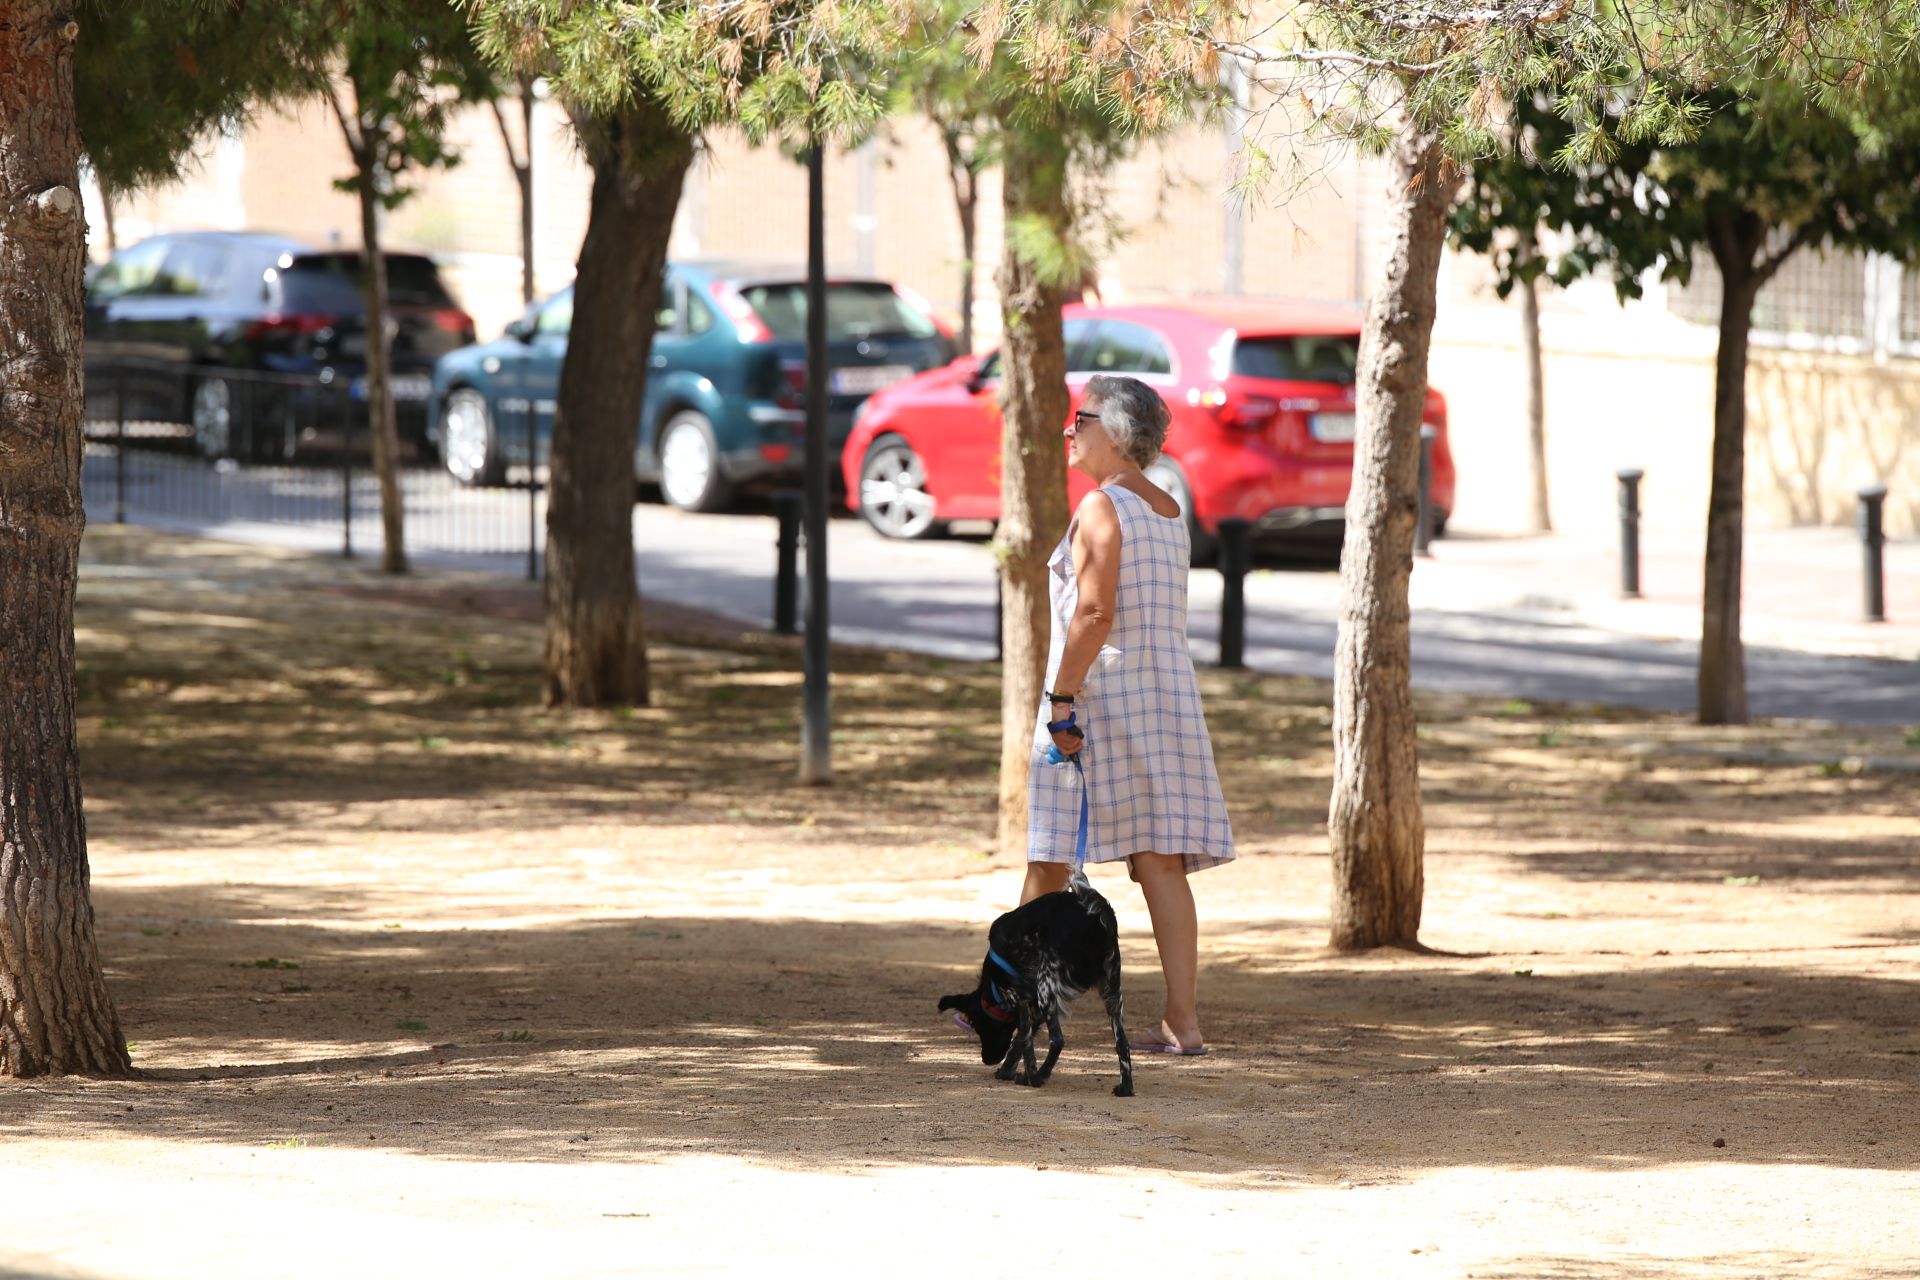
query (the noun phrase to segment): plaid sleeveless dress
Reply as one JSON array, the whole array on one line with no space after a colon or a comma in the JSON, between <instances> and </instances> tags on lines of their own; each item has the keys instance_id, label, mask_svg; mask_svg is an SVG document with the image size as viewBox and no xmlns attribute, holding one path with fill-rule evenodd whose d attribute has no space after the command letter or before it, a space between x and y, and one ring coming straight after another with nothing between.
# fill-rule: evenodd
<instances>
[{"instance_id":1,"label":"plaid sleeveless dress","mask_svg":"<svg viewBox=\"0 0 1920 1280\"><path fill-rule=\"evenodd\" d=\"M1186 605L1191 543L1185 519L1160 516L1146 499L1121 485L1109 485L1082 500L1111 502L1121 524L1122 546L1114 626L1078 692L1075 714L1088 739L1078 755L1082 766L1048 764L1047 706L1037 716L1029 782L1029 861L1073 862L1080 817L1082 771L1088 788L1088 863L1119 861L1139 851L1181 855L1189 873L1223 863L1235 857L1228 814L1219 784L1188 642ZM1046 687L1052 689L1077 599L1070 528L1049 561L1052 625Z\"/></svg>"}]
</instances>

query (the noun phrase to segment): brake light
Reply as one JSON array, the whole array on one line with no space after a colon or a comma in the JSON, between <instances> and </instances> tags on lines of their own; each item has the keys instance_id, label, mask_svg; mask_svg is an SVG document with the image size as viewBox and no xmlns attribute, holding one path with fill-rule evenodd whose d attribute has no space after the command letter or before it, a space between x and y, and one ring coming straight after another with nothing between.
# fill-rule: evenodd
<instances>
[{"instance_id":1,"label":"brake light","mask_svg":"<svg viewBox=\"0 0 1920 1280\"><path fill-rule=\"evenodd\" d=\"M270 337L312 336L331 328L337 323L337 317L330 314L308 313L283 314L271 313L251 323L243 336L249 341Z\"/></svg>"},{"instance_id":2,"label":"brake light","mask_svg":"<svg viewBox=\"0 0 1920 1280\"><path fill-rule=\"evenodd\" d=\"M744 297L726 281L715 280L711 283L709 291L722 311L734 325L742 342L755 343L772 341L772 333Z\"/></svg>"},{"instance_id":3,"label":"brake light","mask_svg":"<svg viewBox=\"0 0 1920 1280\"><path fill-rule=\"evenodd\" d=\"M432 311L432 322L436 328L449 332L471 336L475 327L472 318L462 310L455 308L443 308Z\"/></svg>"},{"instance_id":4,"label":"brake light","mask_svg":"<svg viewBox=\"0 0 1920 1280\"><path fill-rule=\"evenodd\" d=\"M1280 402L1268 397L1253 395L1223 397L1215 406L1215 415L1223 425L1249 430L1264 429L1280 411Z\"/></svg>"}]
</instances>

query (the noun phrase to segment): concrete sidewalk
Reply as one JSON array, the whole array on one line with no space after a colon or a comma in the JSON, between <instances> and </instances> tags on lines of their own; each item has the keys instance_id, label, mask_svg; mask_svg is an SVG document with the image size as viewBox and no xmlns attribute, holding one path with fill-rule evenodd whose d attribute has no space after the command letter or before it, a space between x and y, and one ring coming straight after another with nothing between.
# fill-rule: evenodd
<instances>
[{"instance_id":1,"label":"concrete sidewalk","mask_svg":"<svg viewBox=\"0 0 1920 1280\"><path fill-rule=\"evenodd\" d=\"M1506 537L1458 533L1432 543L1432 557L1417 560L1409 591L1413 608L1575 622L1622 634L1697 641L1700 632L1704 544L1702 535L1643 529L1640 599L1621 599L1618 542L1574 535ZM1920 539L1891 542L1885 547L1885 623L1863 622L1862 547L1852 530L1833 528L1748 530L1744 546L1742 633L1747 646L1920 661Z\"/></svg>"}]
</instances>

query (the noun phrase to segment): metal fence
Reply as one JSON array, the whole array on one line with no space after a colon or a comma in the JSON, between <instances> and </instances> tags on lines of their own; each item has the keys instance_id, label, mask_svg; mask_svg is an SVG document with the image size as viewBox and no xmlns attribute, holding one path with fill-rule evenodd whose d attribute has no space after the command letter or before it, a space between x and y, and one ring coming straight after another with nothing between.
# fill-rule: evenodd
<instances>
[{"instance_id":1,"label":"metal fence","mask_svg":"<svg viewBox=\"0 0 1920 1280\"><path fill-rule=\"evenodd\" d=\"M360 382L257 371L127 360L89 370L86 458L81 480L89 520L138 523L225 536L261 535L273 541L353 555L382 553L384 539L378 485L371 460L367 402ZM404 420L400 479L407 552L524 558L529 576L536 576L545 520L546 493L541 472L520 467L502 487L465 486L446 471L424 433L424 405L409 405Z\"/></svg>"}]
</instances>

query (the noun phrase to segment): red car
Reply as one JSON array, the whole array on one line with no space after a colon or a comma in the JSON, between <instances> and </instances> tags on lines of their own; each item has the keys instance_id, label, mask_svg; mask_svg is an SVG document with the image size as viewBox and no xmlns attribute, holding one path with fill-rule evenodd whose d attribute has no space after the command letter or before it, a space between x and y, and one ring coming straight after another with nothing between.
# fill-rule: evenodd
<instances>
[{"instance_id":1,"label":"red car","mask_svg":"<svg viewBox=\"0 0 1920 1280\"><path fill-rule=\"evenodd\" d=\"M1361 318L1357 311L1302 304L1228 300L1148 306L1068 307L1064 315L1072 409L1079 408L1088 379L1101 373L1132 376L1158 389L1173 411L1163 457L1147 474L1178 500L1190 520L1197 554L1206 552L1222 518L1240 517L1254 524L1256 539L1338 539L1351 480L1355 374ZM982 358L964 357L873 394L859 411L841 458L849 504L887 537L914 538L936 533L947 521L999 518L1001 494L998 352ZM1436 429L1431 493L1437 528L1443 527L1454 503L1455 471L1448 446L1445 399L1430 388L1423 418ZM1070 472L1069 497L1076 503L1090 486L1085 477Z\"/></svg>"}]
</instances>

